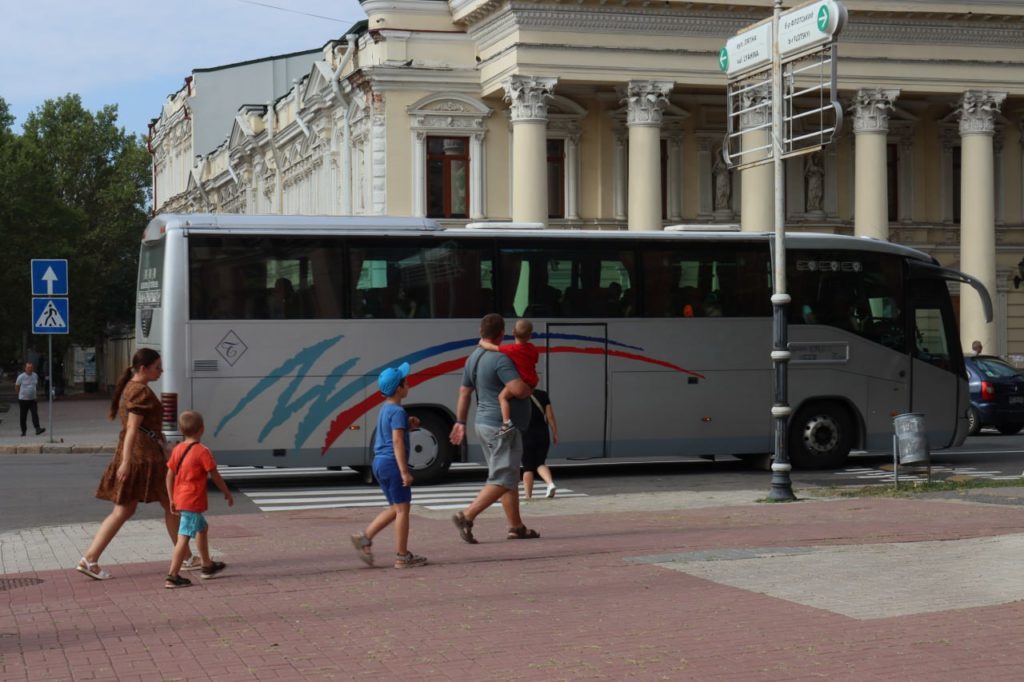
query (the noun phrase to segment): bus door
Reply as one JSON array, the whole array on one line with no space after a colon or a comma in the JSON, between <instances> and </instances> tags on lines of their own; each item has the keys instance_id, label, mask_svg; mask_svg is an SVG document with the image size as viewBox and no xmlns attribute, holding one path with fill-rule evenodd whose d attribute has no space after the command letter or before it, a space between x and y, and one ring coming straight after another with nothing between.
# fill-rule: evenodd
<instances>
[{"instance_id":1,"label":"bus door","mask_svg":"<svg viewBox=\"0 0 1024 682\"><path fill-rule=\"evenodd\" d=\"M983 285L963 273L917 263L912 265L908 300L911 313L908 320L908 348L911 359L911 411L924 414L930 447L941 448L957 445L966 428L966 411L968 403L966 374L959 335L946 280L965 282L979 291L988 322L992 319L991 301Z\"/></svg>"},{"instance_id":2,"label":"bus door","mask_svg":"<svg viewBox=\"0 0 1024 682\"><path fill-rule=\"evenodd\" d=\"M556 415L560 443L552 453L559 458L582 459L607 457L608 389L607 323L548 323L547 328L545 372L541 379L541 386L546 386Z\"/></svg>"}]
</instances>

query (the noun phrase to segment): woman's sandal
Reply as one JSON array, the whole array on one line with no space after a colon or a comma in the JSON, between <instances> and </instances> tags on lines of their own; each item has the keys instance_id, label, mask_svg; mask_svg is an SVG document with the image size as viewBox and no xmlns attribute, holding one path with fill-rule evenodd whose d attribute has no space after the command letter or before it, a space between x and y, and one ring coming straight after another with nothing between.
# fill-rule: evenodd
<instances>
[{"instance_id":1,"label":"woman's sandal","mask_svg":"<svg viewBox=\"0 0 1024 682\"><path fill-rule=\"evenodd\" d=\"M351 543L356 550L360 559L367 565L372 567L374 564L374 559L372 551L372 541L362 533L358 533L350 536Z\"/></svg>"},{"instance_id":2,"label":"woman's sandal","mask_svg":"<svg viewBox=\"0 0 1024 682\"><path fill-rule=\"evenodd\" d=\"M507 536L507 540L524 539L536 539L540 537L540 535L536 530L530 529L525 526L517 528L509 528Z\"/></svg>"},{"instance_id":3,"label":"woman's sandal","mask_svg":"<svg viewBox=\"0 0 1024 682\"><path fill-rule=\"evenodd\" d=\"M191 580L182 577L180 575L168 575L166 578L164 587L167 589L174 589L192 586Z\"/></svg>"},{"instance_id":4,"label":"woman's sandal","mask_svg":"<svg viewBox=\"0 0 1024 682\"><path fill-rule=\"evenodd\" d=\"M465 542L471 544L479 544L475 538L472 531L473 525L473 521L466 518L463 512L459 512L452 517L453 524L458 528L461 539Z\"/></svg>"},{"instance_id":5,"label":"woman's sandal","mask_svg":"<svg viewBox=\"0 0 1024 682\"><path fill-rule=\"evenodd\" d=\"M113 577L111 574L101 568L97 562L90 562L83 556L76 566L76 570L96 580L107 580Z\"/></svg>"}]
</instances>

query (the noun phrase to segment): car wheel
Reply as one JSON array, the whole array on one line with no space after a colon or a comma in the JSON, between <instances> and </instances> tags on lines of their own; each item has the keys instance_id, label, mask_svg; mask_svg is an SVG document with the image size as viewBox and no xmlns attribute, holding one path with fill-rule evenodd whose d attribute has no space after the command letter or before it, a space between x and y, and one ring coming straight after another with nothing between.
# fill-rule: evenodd
<instances>
[{"instance_id":1,"label":"car wheel","mask_svg":"<svg viewBox=\"0 0 1024 682\"><path fill-rule=\"evenodd\" d=\"M435 483L443 479L449 468L454 457L455 447L449 441L451 424L435 412L427 410L411 410L409 415L418 417L421 423L419 429L410 432L410 450L408 460L415 482L420 485Z\"/></svg>"},{"instance_id":2,"label":"car wheel","mask_svg":"<svg viewBox=\"0 0 1024 682\"><path fill-rule=\"evenodd\" d=\"M1024 428L1024 424L1015 423L1013 424L1005 424L997 427L999 432L1004 435L1012 435L1016 434L1021 431L1022 428Z\"/></svg>"},{"instance_id":3,"label":"car wheel","mask_svg":"<svg viewBox=\"0 0 1024 682\"><path fill-rule=\"evenodd\" d=\"M968 435L971 436L977 435L981 427L980 416L977 410L972 406L970 406L968 412Z\"/></svg>"},{"instance_id":4,"label":"car wheel","mask_svg":"<svg viewBox=\"0 0 1024 682\"><path fill-rule=\"evenodd\" d=\"M848 457L852 441L852 420L847 409L839 404L832 402L809 403L800 409L790 424L789 437L790 458L794 467L802 469L821 469L838 468L844 465Z\"/></svg>"}]
</instances>

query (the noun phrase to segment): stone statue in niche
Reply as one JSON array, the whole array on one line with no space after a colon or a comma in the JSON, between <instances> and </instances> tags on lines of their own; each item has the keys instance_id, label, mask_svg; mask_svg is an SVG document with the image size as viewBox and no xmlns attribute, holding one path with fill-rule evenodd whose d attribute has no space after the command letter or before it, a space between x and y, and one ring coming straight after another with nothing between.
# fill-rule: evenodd
<instances>
[{"instance_id":1,"label":"stone statue in niche","mask_svg":"<svg viewBox=\"0 0 1024 682\"><path fill-rule=\"evenodd\" d=\"M730 172L722 157L720 148L717 148L714 153L714 157L715 161L712 168L714 199L714 210L719 211L725 211L730 210L731 188L731 183Z\"/></svg>"},{"instance_id":2,"label":"stone statue in niche","mask_svg":"<svg viewBox=\"0 0 1024 682\"><path fill-rule=\"evenodd\" d=\"M820 152L811 154L806 157L804 175L805 175L806 209L807 213L821 213L823 209L824 177L824 170Z\"/></svg>"}]
</instances>

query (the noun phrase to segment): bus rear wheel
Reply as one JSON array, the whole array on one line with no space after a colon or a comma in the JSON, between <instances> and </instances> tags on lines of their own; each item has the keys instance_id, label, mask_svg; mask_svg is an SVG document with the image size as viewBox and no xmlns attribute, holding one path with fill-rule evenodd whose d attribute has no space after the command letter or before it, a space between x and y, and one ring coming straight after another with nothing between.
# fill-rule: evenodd
<instances>
[{"instance_id":1,"label":"bus rear wheel","mask_svg":"<svg viewBox=\"0 0 1024 682\"><path fill-rule=\"evenodd\" d=\"M420 419L420 429L409 432L410 440L409 465L416 483L421 485L436 483L443 479L450 467L454 456L455 447L449 442L450 422L434 411L412 409L409 414Z\"/></svg>"},{"instance_id":2,"label":"bus rear wheel","mask_svg":"<svg viewBox=\"0 0 1024 682\"><path fill-rule=\"evenodd\" d=\"M789 440L790 458L794 468L807 469L820 469L839 468L846 463L852 443L852 421L846 408L834 402L809 403L799 410L790 425Z\"/></svg>"}]
</instances>

